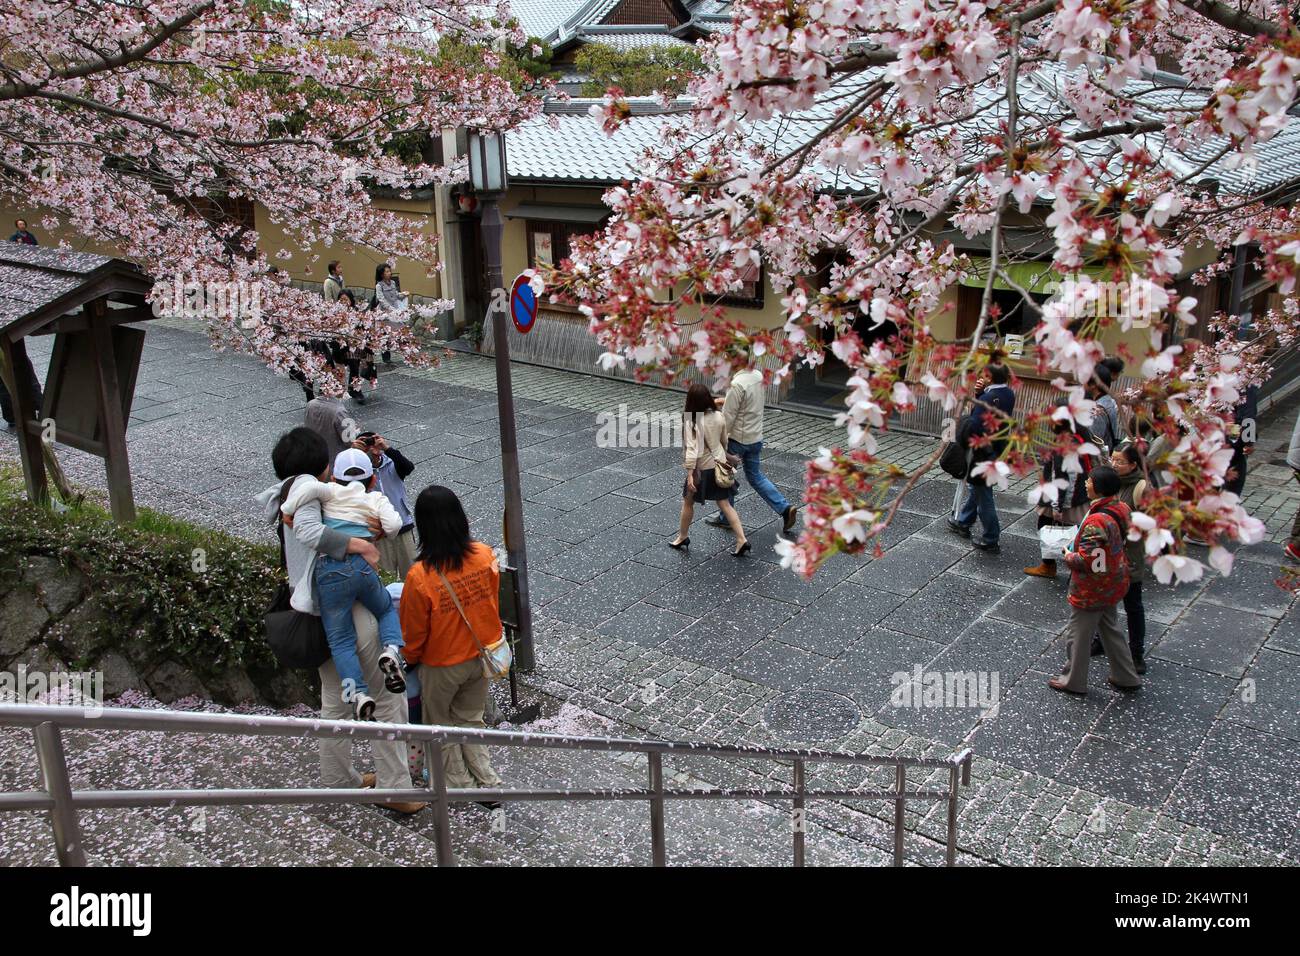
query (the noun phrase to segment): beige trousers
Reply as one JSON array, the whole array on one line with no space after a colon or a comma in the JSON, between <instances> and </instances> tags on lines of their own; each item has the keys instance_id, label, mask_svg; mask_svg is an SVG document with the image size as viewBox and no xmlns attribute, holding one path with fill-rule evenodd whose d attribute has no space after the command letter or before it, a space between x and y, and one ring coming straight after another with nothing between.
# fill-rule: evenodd
<instances>
[{"instance_id":1,"label":"beige trousers","mask_svg":"<svg viewBox=\"0 0 1300 956\"><path fill-rule=\"evenodd\" d=\"M385 689L383 675L378 666L380 648L376 618L359 603L353 606L353 620L357 635L357 654L366 680L376 701L375 719L380 722L404 724L408 722L407 700L404 694L394 694ZM322 786L336 788L360 788L363 780L353 764L353 741L345 738L322 738L319 743L320 774ZM405 741L371 741L371 747L375 764L378 787L382 789L410 789L411 783ZM319 669L321 681L321 718L333 720L354 720L353 703L344 701L341 682L331 657Z\"/></svg>"},{"instance_id":2,"label":"beige trousers","mask_svg":"<svg viewBox=\"0 0 1300 956\"><path fill-rule=\"evenodd\" d=\"M1092 635L1099 633L1110 665L1110 677L1122 687L1139 687L1142 681L1136 672L1126 635L1118 626L1117 604L1106 608L1082 609L1071 606L1066 666L1062 673L1067 679L1069 690L1076 692L1086 692Z\"/></svg>"},{"instance_id":3,"label":"beige trousers","mask_svg":"<svg viewBox=\"0 0 1300 956\"><path fill-rule=\"evenodd\" d=\"M419 670L423 719L425 724L458 727L484 728L484 710L488 692L488 682L483 674L481 661L476 658L443 668L421 664ZM501 779L491 765L486 747L479 745L444 745L443 754L448 788L464 789L477 786L494 787L501 785Z\"/></svg>"},{"instance_id":4,"label":"beige trousers","mask_svg":"<svg viewBox=\"0 0 1300 956\"><path fill-rule=\"evenodd\" d=\"M385 536L376 542L376 547L379 553L381 570L397 575L403 580L416 559L417 555L414 531L405 534Z\"/></svg>"}]
</instances>

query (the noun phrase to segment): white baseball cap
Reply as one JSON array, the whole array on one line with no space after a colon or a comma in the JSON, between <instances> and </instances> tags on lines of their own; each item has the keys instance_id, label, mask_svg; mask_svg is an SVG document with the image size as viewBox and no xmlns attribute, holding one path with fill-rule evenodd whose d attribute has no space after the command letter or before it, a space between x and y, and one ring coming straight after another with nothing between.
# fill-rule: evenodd
<instances>
[{"instance_id":1,"label":"white baseball cap","mask_svg":"<svg viewBox=\"0 0 1300 956\"><path fill-rule=\"evenodd\" d=\"M333 469L333 476L340 481L364 480L370 478L373 473L373 467L369 455L363 451L353 448L348 448L340 452L335 459Z\"/></svg>"}]
</instances>

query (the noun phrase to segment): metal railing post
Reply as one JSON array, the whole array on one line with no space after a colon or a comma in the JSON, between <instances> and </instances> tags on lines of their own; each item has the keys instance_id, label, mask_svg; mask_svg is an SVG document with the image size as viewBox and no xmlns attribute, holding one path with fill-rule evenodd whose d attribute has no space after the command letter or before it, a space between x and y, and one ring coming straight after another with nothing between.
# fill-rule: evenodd
<instances>
[{"instance_id":1,"label":"metal railing post","mask_svg":"<svg viewBox=\"0 0 1300 956\"><path fill-rule=\"evenodd\" d=\"M59 727L51 722L44 722L33 728L44 787L55 803L50 813L58 860L61 866L86 867L86 860L75 809Z\"/></svg>"},{"instance_id":2,"label":"metal railing post","mask_svg":"<svg viewBox=\"0 0 1300 956\"><path fill-rule=\"evenodd\" d=\"M426 766L429 770L431 795L431 806L434 817L436 841L436 858L439 866L455 866L456 862L451 849L451 837L444 757L442 739L438 737L431 740L426 746Z\"/></svg>"},{"instance_id":3,"label":"metal railing post","mask_svg":"<svg viewBox=\"0 0 1300 956\"><path fill-rule=\"evenodd\" d=\"M659 867L666 867L665 822L665 810L662 765L662 755L658 752L648 752L649 787L653 795L650 801L652 853L652 866Z\"/></svg>"},{"instance_id":4,"label":"metal railing post","mask_svg":"<svg viewBox=\"0 0 1300 956\"><path fill-rule=\"evenodd\" d=\"M894 866L899 867L903 866L904 840L904 826L906 767L901 762L896 765L896 791L894 822Z\"/></svg>"},{"instance_id":5,"label":"metal railing post","mask_svg":"<svg viewBox=\"0 0 1300 956\"><path fill-rule=\"evenodd\" d=\"M794 760L794 788L797 795L793 803L793 824L794 828L793 841L793 866L798 867L803 867L805 863L805 835L806 827L805 802L802 795L805 791L805 766L803 760Z\"/></svg>"},{"instance_id":6,"label":"metal railing post","mask_svg":"<svg viewBox=\"0 0 1300 956\"><path fill-rule=\"evenodd\" d=\"M954 866L956 858L958 802L958 787L959 783L958 768L955 764L950 770L949 789L949 796L947 802L947 833L946 866Z\"/></svg>"}]
</instances>

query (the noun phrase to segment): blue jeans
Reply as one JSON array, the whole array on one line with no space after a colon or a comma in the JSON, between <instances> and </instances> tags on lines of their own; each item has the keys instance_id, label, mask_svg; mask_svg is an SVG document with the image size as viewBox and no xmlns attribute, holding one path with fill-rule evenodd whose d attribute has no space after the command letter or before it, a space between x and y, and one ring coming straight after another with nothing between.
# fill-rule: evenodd
<instances>
[{"instance_id":1,"label":"blue jeans","mask_svg":"<svg viewBox=\"0 0 1300 956\"><path fill-rule=\"evenodd\" d=\"M978 514L984 533L980 543L989 545L997 543L1000 535L1000 525L997 513L992 489L984 484L972 483L968 484L967 495L956 517L956 522L967 528L971 528Z\"/></svg>"},{"instance_id":2,"label":"blue jeans","mask_svg":"<svg viewBox=\"0 0 1300 956\"><path fill-rule=\"evenodd\" d=\"M728 441L728 452L741 457L745 476L748 482L768 505L779 515L783 515L790 505L776 487L761 471L760 458L763 444L762 440L751 444L743 444L733 439ZM735 489L733 485L731 497L734 503Z\"/></svg>"},{"instance_id":3,"label":"blue jeans","mask_svg":"<svg viewBox=\"0 0 1300 956\"><path fill-rule=\"evenodd\" d=\"M324 555L318 557L315 573L317 603L333 658L343 687L343 700L350 703L358 693L369 693L356 650L357 636L352 615L353 604L359 602L377 618L380 646L401 648L403 644L397 610L374 569L359 555L353 554L340 561Z\"/></svg>"}]
</instances>

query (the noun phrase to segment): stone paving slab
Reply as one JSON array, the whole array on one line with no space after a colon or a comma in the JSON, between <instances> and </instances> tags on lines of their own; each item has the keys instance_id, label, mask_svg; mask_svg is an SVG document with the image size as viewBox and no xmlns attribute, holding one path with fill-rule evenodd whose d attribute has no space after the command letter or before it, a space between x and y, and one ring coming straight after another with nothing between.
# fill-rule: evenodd
<instances>
[{"instance_id":1,"label":"stone paving slab","mask_svg":"<svg viewBox=\"0 0 1300 956\"><path fill-rule=\"evenodd\" d=\"M1035 559L1033 516L1021 495L998 495L1004 530L1001 555L979 553L945 528L955 486L947 479L925 480L905 502L881 559L836 556L808 583L776 566L777 517L746 487L737 502L756 549L741 561L729 556L730 532L705 526L698 508L688 553L667 548L680 509L679 449L596 448L596 413L616 409L676 411L682 398L675 392L527 366L515 366L532 588L537 614L539 668L529 681L644 734L762 744L830 733L817 743L848 750L936 754L969 744L976 750L976 785L962 809L962 845L968 861L1030 864L1296 862L1300 839L1293 755L1300 637L1293 597L1276 589L1277 546L1242 549L1237 577L1169 588L1148 584L1150 671L1143 691L1128 697L1106 687L1104 661L1091 668L1088 699L1064 698L1044 686L1064 659L1065 580L1026 579L1020 570ZM212 354L193 333L151 323L128 437L139 503L269 541L250 497L272 481L265 458L276 436L301 421L301 392L243 357ZM499 545L501 497L491 362L461 354L430 370L386 372L370 403L350 409L362 426L386 434L418 464L407 487L443 482L463 497L477 535ZM784 492L796 493L804 455L839 439L832 422L774 410L768 459ZM963 706L899 707L890 698L901 684L922 693L914 669L925 674L996 674L996 700ZM888 807L818 808L819 823L841 833L878 832ZM1280 515L1300 498L1263 463L1252 478ZM73 480L102 488L102 465L64 448L60 457ZM924 461L932 440L892 433L884 439L902 461ZM942 837L938 811L909 810L909 821L922 840ZM16 457L13 435L0 433L0 456Z\"/></svg>"}]
</instances>

